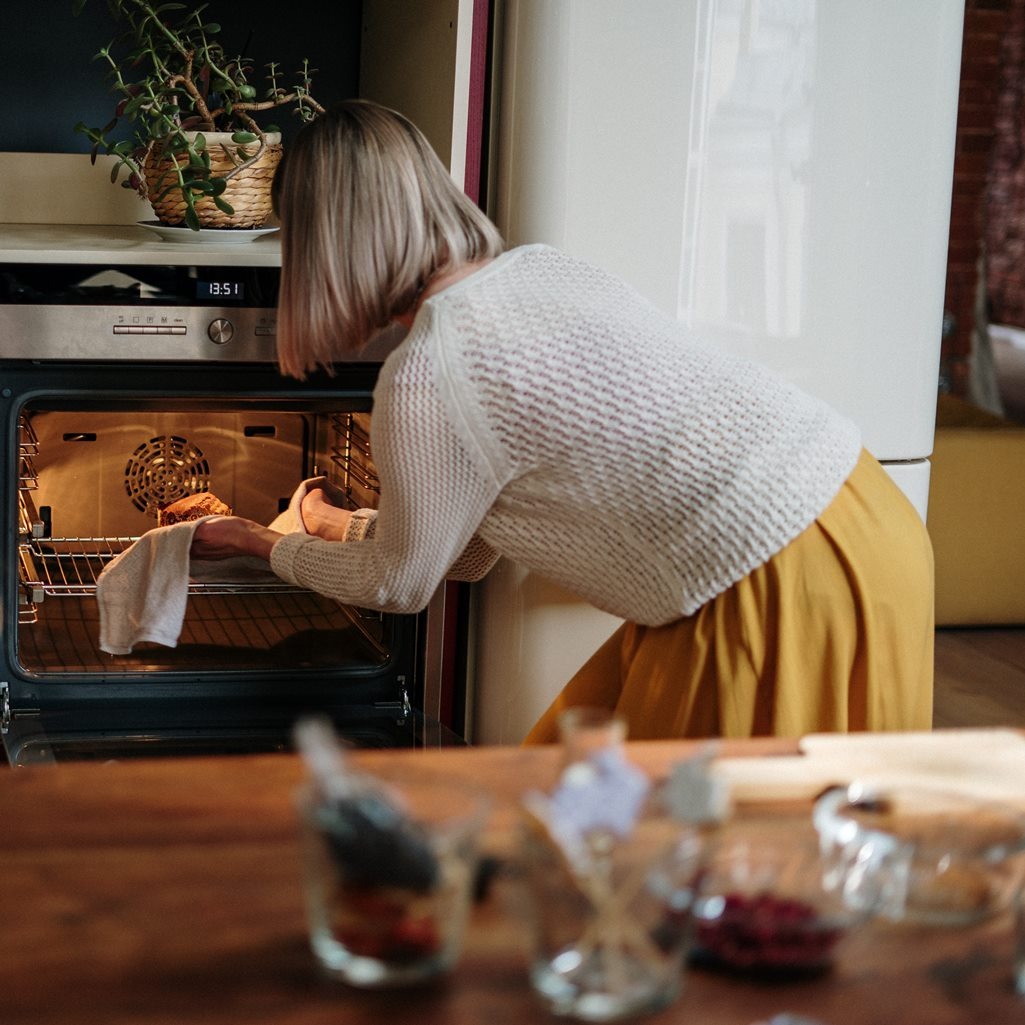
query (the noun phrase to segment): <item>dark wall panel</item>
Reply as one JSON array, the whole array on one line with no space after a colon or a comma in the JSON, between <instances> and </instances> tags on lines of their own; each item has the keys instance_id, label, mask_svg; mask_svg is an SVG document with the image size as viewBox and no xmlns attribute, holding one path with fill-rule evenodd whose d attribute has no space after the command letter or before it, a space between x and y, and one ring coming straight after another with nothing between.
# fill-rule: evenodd
<instances>
[{"instance_id":1,"label":"dark wall panel","mask_svg":"<svg viewBox=\"0 0 1025 1025\"><path fill-rule=\"evenodd\" d=\"M89 0L85 11L76 18L71 11L71 0L2 0L0 7L0 152L88 152L88 139L73 130L79 120L100 127L109 120L114 104L101 63L91 59L113 37L117 29L108 14L105 0ZM359 0L333 0L300 5L267 0L210 0L206 17L222 24L221 42L235 52L246 46L258 69L271 59L279 63L287 75L307 56L319 72L314 78L315 96L326 104L357 94L361 7ZM295 119L286 112L273 117L288 137L295 129Z\"/></svg>"}]
</instances>

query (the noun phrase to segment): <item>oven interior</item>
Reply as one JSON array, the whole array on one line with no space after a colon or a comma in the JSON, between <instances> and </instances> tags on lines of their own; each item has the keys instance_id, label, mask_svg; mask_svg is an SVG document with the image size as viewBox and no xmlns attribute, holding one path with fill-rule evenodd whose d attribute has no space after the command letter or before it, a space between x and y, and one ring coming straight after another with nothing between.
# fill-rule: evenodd
<instances>
[{"instance_id":1,"label":"oven interior","mask_svg":"<svg viewBox=\"0 0 1025 1025\"><path fill-rule=\"evenodd\" d=\"M198 670L214 664L235 670L373 667L385 664L390 656L379 613L345 606L231 562L201 564L192 578L183 633L176 649L145 643L126 656L100 652L96 580L106 563L157 524L158 509L185 495L211 490L238 515L269 525L286 508L295 486L308 475L324 474L341 487L351 507L376 507L378 483L369 452L369 413L175 411L118 413L45 408L30 402L19 421L19 602L17 654L22 669L34 675L159 673Z\"/></svg>"},{"instance_id":2,"label":"oven interior","mask_svg":"<svg viewBox=\"0 0 1025 1025\"><path fill-rule=\"evenodd\" d=\"M370 450L370 389L326 386L311 401L294 392L260 395L258 384L244 385L242 399L225 385L211 395L211 385L197 386L177 400L153 385L166 370L154 365L112 391L99 382L118 376L115 368L49 370L81 385L80 389L23 388L24 396L12 411L17 450L17 606L7 650L8 718L20 720L18 744L5 737L9 759L19 762L182 753L287 750L290 725L301 712L326 712L346 739L359 747L459 742L442 726L419 714L423 617L391 615L343 605L232 561L193 563L185 621L177 647L140 644L127 656L100 651L96 580L105 565L157 522L157 510L182 495L211 491L240 515L269 525L285 510L298 483L323 474L342 491L351 508L376 507L379 485ZM190 370L193 377L256 374L274 378L273 369ZM26 369L27 381L44 372Z\"/></svg>"}]
</instances>

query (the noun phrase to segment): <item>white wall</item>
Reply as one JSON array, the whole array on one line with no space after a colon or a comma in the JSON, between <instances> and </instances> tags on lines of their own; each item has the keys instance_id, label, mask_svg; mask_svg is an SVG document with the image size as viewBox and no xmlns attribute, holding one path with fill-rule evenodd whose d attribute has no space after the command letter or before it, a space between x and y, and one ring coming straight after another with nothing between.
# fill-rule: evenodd
<instances>
[{"instance_id":1,"label":"white wall","mask_svg":"<svg viewBox=\"0 0 1025 1025\"><path fill-rule=\"evenodd\" d=\"M756 356L857 419L869 448L882 460L923 459L931 452L936 398L964 0L858 0L857 4L818 0L650 0L640 5L623 0L507 0L496 218L511 241L547 241L610 268L696 330L732 350Z\"/></svg>"}]
</instances>

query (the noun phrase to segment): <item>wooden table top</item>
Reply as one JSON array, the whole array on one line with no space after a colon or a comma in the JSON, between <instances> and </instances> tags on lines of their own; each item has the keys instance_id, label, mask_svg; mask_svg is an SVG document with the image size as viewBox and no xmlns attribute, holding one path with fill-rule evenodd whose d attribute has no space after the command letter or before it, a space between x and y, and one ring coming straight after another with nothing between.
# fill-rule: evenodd
<instances>
[{"instance_id":1,"label":"wooden table top","mask_svg":"<svg viewBox=\"0 0 1025 1025\"><path fill-rule=\"evenodd\" d=\"M307 944L292 793L304 774L297 757L270 756L125 761L107 764L73 763L0 773L0 927L4 939L0 972L0 1025L290 1025L412 1023L419 1025L496 1025L554 1021L527 985L524 929L514 880L499 878L485 901L475 907L462 960L448 978L422 988L384 993L354 991L320 977ZM675 1005L644 1020L654 1025L749 1025L785 1011L814 1017L827 1025L993 1025L1025 1021L1025 1000L1012 993L1010 921L1001 919L965 931L874 926L851 937L844 960L824 979L770 986L692 970ZM497 800L484 844L501 856L511 851L517 798L528 786L550 784L557 766L555 749L472 748L357 753L362 765L405 762L468 775L491 789ZM628 744L630 757L656 776L694 749L685 742ZM727 744L726 754L769 755L796 751L788 741Z\"/></svg>"}]
</instances>

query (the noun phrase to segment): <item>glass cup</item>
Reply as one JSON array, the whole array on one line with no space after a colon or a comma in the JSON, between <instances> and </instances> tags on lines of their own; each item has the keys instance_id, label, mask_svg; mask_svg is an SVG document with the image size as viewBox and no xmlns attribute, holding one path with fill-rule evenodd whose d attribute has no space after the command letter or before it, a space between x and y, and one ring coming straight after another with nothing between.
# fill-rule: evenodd
<instances>
[{"instance_id":1,"label":"glass cup","mask_svg":"<svg viewBox=\"0 0 1025 1025\"><path fill-rule=\"evenodd\" d=\"M975 924L1011 908L1025 878L1025 815L1019 809L957 792L921 786L883 786L858 782L828 791L815 802L814 819L824 855L831 861L849 904L866 906L890 920L920 925L963 926Z\"/></svg>"},{"instance_id":2,"label":"glass cup","mask_svg":"<svg viewBox=\"0 0 1025 1025\"><path fill-rule=\"evenodd\" d=\"M554 1014L594 1022L609 1022L656 1010L670 1004L680 991L690 927L689 907L702 847L700 836L654 807L643 814L629 838L590 836L585 868L571 860L529 814L524 815L521 850L530 941L530 978L533 988Z\"/></svg>"},{"instance_id":3,"label":"glass cup","mask_svg":"<svg viewBox=\"0 0 1025 1025\"><path fill-rule=\"evenodd\" d=\"M843 888L821 853L811 821L802 815L776 818L744 818L724 825L705 858L693 908L694 934L690 956L691 966L731 973L764 982L790 981L815 977L832 968L848 935L869 916L869 908L852 908L845 902Z\"/></svg>"},{"instance_id":4,"label":"glass cup","mask_svg":"<svg viewBox=\"0 0 1025 1025\"><path fill-rule=\"evenodd\" d=\"M302 838L306 905L311 947L325 974L359 988L383 988L418 983L448 971L459 958L471 903L481 831L490 809L489 796L459 781L422 774L398 776L382 773L373 775L374 789L341 799L328 799L310 784L297 790L296 799Z\"/></svg>"},{"instance_id":5,"label":"glass cup","mask_svg":"<svg viewBox=\"0 0 1025 1025\"><path fill-rule=\"evenodd\" d=\"M875 914L894 923L923 927L963 929L1007 915L1013 932L1013 985L1018 995L1025 995L1025 817L1020 807L979 798L969 792L919 785L893 785L856 781L845 787L835 787L818 798L813 815L824 855L829 860L850 906L871 907Z\"/></svg>"}]
</instances>

